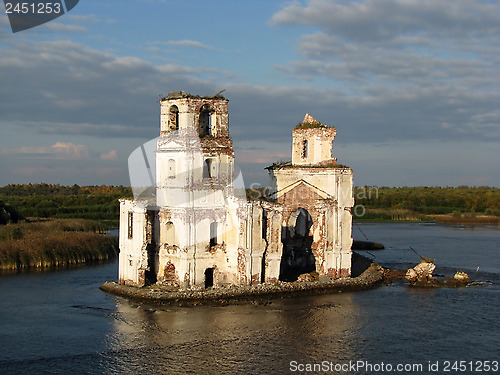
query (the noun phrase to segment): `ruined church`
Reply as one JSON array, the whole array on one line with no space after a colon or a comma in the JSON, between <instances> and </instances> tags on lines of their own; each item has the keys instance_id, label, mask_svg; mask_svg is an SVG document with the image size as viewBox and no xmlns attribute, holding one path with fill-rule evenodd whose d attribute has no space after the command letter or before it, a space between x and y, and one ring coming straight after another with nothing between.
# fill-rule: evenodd
<instances>
[{"instance_id":1,"label":"ruined church","mask_svg":"<svg viewBox=\"0 0 500 375\"><path fill-rule=\"evenodd\" d=\"M319 122L309 115L292 130L292 160L285 163L276 163L266 168L270 176L270 193L257 199L246 199L244 187L237 181L241 177L235 168L233 145L229 132L228 100L221 95L206 97L191 95L181 91L172 93L160 100L160 136L155 144L153 184L144 196L120 200L120 226L119 283L128 285L141 286L156 283L181 289L202 288L294 281L301 275L316 271L316 277L333 279L350 276L351 266L353 187L353 173L351 169L339 164L333 156L333 143L337 129Z\"/></svg>"}]
</instances>

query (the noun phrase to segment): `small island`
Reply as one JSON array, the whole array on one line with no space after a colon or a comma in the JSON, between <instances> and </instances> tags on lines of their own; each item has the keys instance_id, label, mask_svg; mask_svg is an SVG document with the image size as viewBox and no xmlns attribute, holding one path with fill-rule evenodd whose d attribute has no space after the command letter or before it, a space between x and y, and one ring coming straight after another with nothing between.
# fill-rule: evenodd
<instances>
[{"instance_id":1,"label":"small island","mask_svg":"<svg viewBox=\"0 0 500 375\"><path fill-rule=\"evenodd\" d=\"M104 291L140 302L150 304L162 304L183 306L210 305L220 305L244 303L262 304L276 298L281 298L317 294L351 292L372 289L391 282L402 277L402 272L392 273L375 264L371 264L361 275L354 277L345 277L332 280L326 277L320 277L314 272L302 275L294 282L286 282L262 283L254 285L241 285L206 289L201 287L184 290L174 287L157 284L139 287L124 285L114 282L106 282L99 288Z\"/></svg>"}]
</instances>

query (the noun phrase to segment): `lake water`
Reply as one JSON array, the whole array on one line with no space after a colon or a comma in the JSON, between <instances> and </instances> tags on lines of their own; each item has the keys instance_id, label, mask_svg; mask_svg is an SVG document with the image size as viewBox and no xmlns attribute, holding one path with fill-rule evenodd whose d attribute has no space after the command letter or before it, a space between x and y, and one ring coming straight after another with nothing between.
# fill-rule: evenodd
<instances>
[{"instance_id":1,"label":"lake water","mask_svg":"<svg viewBox=\"0 0 500 375\"><path fill-rule=\"evenodd\" d=\"M98 288L104 281L117 279L117 263L51 272L32 272L0 276L0 374L166 374L179 373L208 374L260 374L313 373L314 367L337 374L365 374L385 373L408 374L449 374L500 373L494 361L500 361L500 233L499 227L393 223L387 224L361 224L353 228L354 239L367 239L384 243L387 248L367 255L376 257L375 261L386 266L407 267L417 264L420 260L408 247L413 248L423 256L434 258L438 268L436 272L451 275L460 268L482 282L481 286L456 289L411 289L402 282L362 292L278 299L266 304L188 307L158 307L141 305L102 292Z\"/></svg>"}]
</instances>

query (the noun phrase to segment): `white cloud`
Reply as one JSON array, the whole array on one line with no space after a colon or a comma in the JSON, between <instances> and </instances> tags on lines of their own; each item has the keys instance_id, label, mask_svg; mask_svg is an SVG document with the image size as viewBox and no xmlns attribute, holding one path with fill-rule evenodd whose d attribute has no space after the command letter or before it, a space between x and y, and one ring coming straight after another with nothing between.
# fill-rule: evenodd
<instances>
[{"instance_id":1,"label":"white cloud","mask_svg":"<svg viewBox=\"0 0 500 375\"><path fill-rule=\"evenodd\" d=\"M497 36L500 32L500 3L477 0L452 1L406 0L364 0L353 2L330 0L311 0L304 4L296 1L275 13L270 22L279 26L302 26L315 27L317 31L305 33L298 41L299 59L285 64L276 64L275 68L293 77L312 82L330 83L334 87L341 88L349 104L361 111L369 123L379 123L377 127L387 137L418 137L431 133L438 138L467 136L498 139L500 135L500 116L495 103L500 101L500 41ZM439 123L453 124L444 129Z\"/></svg>"},{"instance_id":2,"label":"white cloud","mask_svg":"<svg viewBox=\"0 0 500 375\"><path fill-rule=\"evenodd\" d=\"M119 160L119 158L116 150L112 150L107 153L104 153L100 155L100 159L102 160L111 161L115 161Z\"/></svg>"},{"instance_id":3,"label":"white cloud","mask_svg":"<svg viewBox=\"0 0 500 375\"><path fill-rule=\"evenodd\" d=\"M21 39L0 49L0 81L5 89L0 92L0 110L2 121L27 125L37 129L60 131L67 134L81 133L86 134L98 132L102 136L136 136L151 137L156 136L152 123L156 122L157 101L159 94L164 94L166 90L172 91L184 89L199 92L204 88L208 88L207 94L218 91L200 77L206 74L214 75L208 68L195 69L173 64L157 66L139 58L127 56L116 56L67 41L43 42L31 42Z\"/></svg>"},{"instance_id":4,"label":"white cloud","mask_svg":"<svg viewBox=\"0 0 500 375\"><path fill-rule=\"evenodd\" d=\"M500 137L498 126L500 115L497 110L500 95L494 91L497 74L486 74L486 70L495 71L495 67L482 60L455 59L448 67L446 62L432 55L427 59L417 54L418 64L405 61L405 55L399 50L380 50L381 57L365 58L356 46L339 48L340 56L347 60L305 59L289 67L281 67L293 74L308 74L312 79L320 74L342 84L323 89L302 85L275 86L263 85L259 86L207 79L206 74L213 76L210 68L195 68L172 64L158 66L136 57L116 56L67 41L33 43L21 40L7 48L0 48L0 82L9 89L0 91L0 110L2 123L16 124L25 131L34 131L47 134L96 135L100 137L130 137L153 138L157 136L158 97L172 91L182 90L202 95L211 95L224 88L230 101L232 132L235 139L263 139L282 140L283 133L303 118L305 112L310 112L330 124L345 124L344 136L358 141L388 139L461 139L466 135L476 139L491 140ZM440 125L444 122L454 125L445 129ZM264 113L266 121L254 121ZM323 35L328 41L335 37ZM374 56L378 50L372 49Z\"/></svg>"},{"instance_id":5,"label":"white cloud","mask_svg":"<svg viewBox=\"0 0 500 375\"><path fill-rule=\"evenodd\" d=\"M500 32L500 4L470 0L459 1L447 0L438 2L427 0L364 0L357 2L347 2L332 0L312 0L304 6L296 2L282 9L273 16L272 22L277 25L318 27L319 31L303 35L299 43L300 61L291 63L290 69L281 64L277 67L305 77L323 76L337 80L357 81L375 79L389 80L388 84L396 84L409 79L424 85L435 80L483 85L492 77L498 76L498 54L500 46L497 36ZM369 81L362 85L370 85Z\"/></svg>"},{"instance_id":6,"label":"white cloud","mask_svg":"<svg viewBox=\"0 0 500 375\"><path fill-rule=\"evenodd\" d=\"M446 46L447 37L431 38L429 33L397 34L379 44L368 38L347 39L347 34L338 34L320 25L316 31L307 33L299 41L300 58L279 67L293 77L289 84L280 86L236 83L211 67L194 67L171 63L159 65L135 57L114 55L68 41L30 42L20 38L0 45L0 80L4 89L0 91L0 123L32 137L40 134L50 136L71 135L74 144L88 143L89 139L138 138L137 146L158 135L158 98L170 91L183 90L194 94L211 95L223 89L230 102L230 127L236 150L243 141L259 145L265 140L275 145L260 151L248 148L240 156L244 164L254 166L256 175L265 176L264 166L289 154L292 128L309 112L324 123L337 126L337 141L339 145L351 145L356 142L354 154L365 144L376 142L414 142L416 151L430 140L452 143L469 140L475 144L492 144L500 139L500 123L498 83L498 48L483 31L481 40L464 32L460 36L465 49L457 50L458 42ZM98 156L113 157L108 151L112 148L124 156L128 152L117 140L98 149L96 157L89 161L104 164ZM395 154L393 164L374 153L363 157L371 160L372 171L382 164L391 172L393 165L402 165ZM38 151L39 156L54 154L53 146L23 151ZM9 161L14 168L16 156L27 156L28 152L11 154ZM483 170L493 170L493 160L485 160ZM297 82L298 75L310 79L312 83ZM370 168L365 168L365 181L369 184ZM387 184L396 184L399 177L393 177ZM350 160L339 156L349 166ZM118 173L127 174L125 166ZM313 81L322 80L318 88ZM417 182L418 175L409 176Z\"/></svg>"},{"instance_id":7,"label":"white cloud","mask_svg":"<svg viewBox=\"0 0 500 375\"><path fill-rule=\"evenodd\" d=\"M57 142L50 146L28 147L26 146L15 149L5 150L1 154L8 155L15 154L35 158L43 158L67 160L77 160L87 158L89 155L89 151L87 145L76 144L69 142Z\"/></svg>"},{"instance_id":8,"label":"white cloud","mask_svg":"<svg viewBox=\"0 0 500 375\"><path fill-rule=\"evenodd\" d=\"M212 46L206 45L200 42L191 40L180 40L176 41L172 40L165 43L168 45L172 45L176 46L189 47L199 48L206 49L214 49Z\"/></svg>"},{"instance_id":9,"label":"white cloud","mask_svg":"<svg viewBox=\"0 0 500 375\"><path fill-rule=\"evenodd\" d=\"M296 25L317 26L324 30L341 36L345 39L356 41L395 41L402 35L431 35L435 37L451 37L455 38L485 36L496 37L500 30L498 15L500 11L500 4L493 2L488 2L477 0L465 0L461 1L447 0L436 1L432 0L364 0L353 2L348 2L336 0L310 0L305 6L295 2L276 13L272 18L271 23L278 25Z\"/></svg>"},{"instance_id":10,"label":"white cloud","mask_svg":"<svg viewBox=\"0 0 500 375\"><path fill-rule=\"evenodd\" d=\"M63 32L67 33L72 32L86 32L87 30L85 27L60 23L54 22L53 21L45 24L41 26L47 30L58 32Z\"/></svg>"}]
</instances>

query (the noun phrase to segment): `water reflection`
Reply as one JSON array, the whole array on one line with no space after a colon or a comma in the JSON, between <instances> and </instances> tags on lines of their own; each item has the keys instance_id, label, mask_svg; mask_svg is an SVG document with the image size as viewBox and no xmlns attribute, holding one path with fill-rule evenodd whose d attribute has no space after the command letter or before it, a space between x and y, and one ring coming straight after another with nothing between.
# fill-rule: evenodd
<instances>
[{"instance_id":1,"label":"water reflection","mask_svg":"<svg viewBox=\"0 0 500 375\"><path fill-rule=\"evenodd\" d=\"M142 372L188 372L229 373L287 372L291 361L295 360L301 363L316 363L323 360L336 363L356 357L353 332L357 331L351 293L277 300L258 305L248 304L219 307L201 306L191 308L157 307L133 304L125 300L119 300L113 331L108 334L107 341L109 350L103 357L102 365L106 373L118 373L135 369Z\"/></svg>"},{"instance_id":2,"label":"water reflection","mask_svg":"<svg viewBox=\"0 0 500 375\"><path fill-rule=\"evenodd\" d=\"M500 339L500 274L499 231L481 228L466 230L437 226L377 224L362 228L369 238L386 244L388 249L376 253L377 258L397 263L400 255L404 262L419 262L410 250L404 251L408 243L416 249L432 249L421 253L433 257L451 273L456 271L455 266L463 266L474 275L477 265L481 265L477 280L491 280L482 287L454 289L414 289L400 283L364 292L275 300L268 304L218 307L202 306L190 308L142 306L102 292L97 288L106 280L116 280L117 263L55 272L29 273L0 277L0 370L1 374L40 373L75 374L215 373L222 374L247 373L287 373L291 359L313 364L325 360L335 362L354 360L393 363L425 363L438 360L493 360L497 358Z\"/></svg>"}]
</instances>

